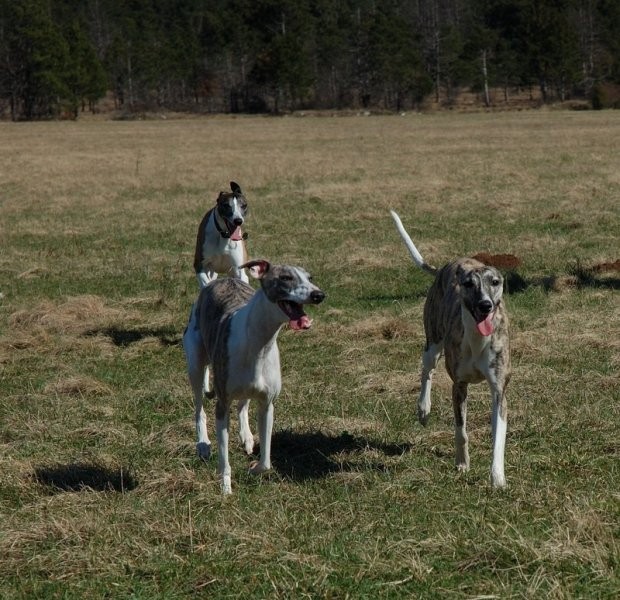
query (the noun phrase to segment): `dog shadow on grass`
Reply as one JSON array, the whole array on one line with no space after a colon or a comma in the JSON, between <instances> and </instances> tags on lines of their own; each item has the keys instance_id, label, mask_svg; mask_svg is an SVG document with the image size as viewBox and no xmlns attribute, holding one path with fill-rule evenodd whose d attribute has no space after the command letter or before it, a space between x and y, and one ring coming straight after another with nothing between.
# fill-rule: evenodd
<instances>
[{"instance_id":1,"label":"dog shadow on grass","mask_svg":"<svg viewBox=\"0 0 620 600\"><path fill-rule=\"evenodd\" d=\"M377 453L387 458L399 456L411 450L412 444L386 444L377 442L345 432L338 435L329 435L319 431L299 433L291 430L284 430L273 433L273 447L277 449L272 458L273 466L279 474L294 481L317 480L333 473L348 472L371 469L377 471L385 471L389 469L388 465L377 457ZM369 452L373 453L377 459L369 462L368 457Z\"/></svg>"},{"instance_id":2,"label":"dog shadow on grass","mask_svg":"<svg viewBox=\"0 0 620 600\"><path fill-rule=\"evenodd\" d=\"M587 288L620 290L620 278L615 274L620 273L620 260L602 262L587 266L577 262L568 266L565 273L556 273L528 279L523 278L516 270L521 264L521 260L513 255L491 255L484 252L474 256L486 264L496 267L504 273L506 294L517 294L525 291L532 287L541 287L547 292L560 291L569 287L581 289Z\"/></svg>"},{"instance_id":3,"label":"dog shadow on grass","mask_svg":"<svg viewBox=\"0 0 620 600\"><path fill-rule=\"evenodd\" d=\"M85 335L92 336L103 335L110 338L115 345L121 347L126 347L149 338L156 338L162 346L172 346L181 345L181 337L178 332L173 330L164 328L158 329L124 329L111 327L109 328L88 331Z\"/></svg>"},{"instance_id":4,"label":"dog shadow on grass","mask_svg":"<svg viewBox=\"0 0 620 600\"><path fill-rule=\"evenodd\" d=\"M34 471L34 479L40 484L48 488L51 493L70 492L80 492L85 490L124 493L137 488L137 481L129 469L107 467L94 463L72 463L50 466L44 466L36 467Z\"/></svg>"}]
</instances>

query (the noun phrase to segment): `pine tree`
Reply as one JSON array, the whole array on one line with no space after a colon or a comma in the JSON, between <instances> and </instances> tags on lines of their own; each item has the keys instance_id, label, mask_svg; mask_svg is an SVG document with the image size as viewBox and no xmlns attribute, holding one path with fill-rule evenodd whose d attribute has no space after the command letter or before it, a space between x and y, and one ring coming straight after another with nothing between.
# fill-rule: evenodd
<instances>
[{"instance_id":1,"label":"pine tree","mask_svg":"<svg viewBox=\"0 0 620 600\"><path fill-rule=\"evenodd\" d=\"M50 16L48 9L48 3L43 0L23 0L19 2L8 0L0 0L1 64L3 75L0 82L2 97L9 97L12 119L51 116L59 111L61 100L67 96L68 92L63 75L68 62L68 48L66 42Z\"/></svg>"}]
</instances>

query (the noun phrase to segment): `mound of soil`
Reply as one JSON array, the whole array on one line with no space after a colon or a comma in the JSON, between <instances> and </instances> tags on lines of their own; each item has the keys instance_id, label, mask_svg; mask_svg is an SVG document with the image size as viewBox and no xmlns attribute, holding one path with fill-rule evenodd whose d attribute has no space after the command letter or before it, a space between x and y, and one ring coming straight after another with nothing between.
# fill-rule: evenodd
<instances>
[{"instance_id":1,"label":"mound of soil","mask_svg":"<svg viewBox=\"0 0 620 600\"><path fill-rule=\"evenodd\" d=\"M472 257L487 265L495 267L500 269L513 270L520 266L522 262L520 258L512 254L491 254L484 252L480 252Z\"/></svg>"}]
</instances>

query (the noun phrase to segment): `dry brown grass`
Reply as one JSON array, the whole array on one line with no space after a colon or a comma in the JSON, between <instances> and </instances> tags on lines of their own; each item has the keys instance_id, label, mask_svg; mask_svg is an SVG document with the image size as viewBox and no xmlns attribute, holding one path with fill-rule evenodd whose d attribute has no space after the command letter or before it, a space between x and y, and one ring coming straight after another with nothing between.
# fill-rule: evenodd
<instances>
[{"instance_id":1,"label":"dry brown grass","mask_svg":"<svg viewBox=\"0 0 620 600\"><path fill-rule=\"evenodd\" d=\"M145 597L408 598L412 597L613 598L618 590L617 400L619 388L618 221L620 115L612 112L525 112L504 114L192 119L136 122L0 123L0 189L0 472L0 597ZM197 289L191 266L197 222L231 180L239 181L250 200L249 247L251 255L306 265L329 296L313 313L316 326L304 335L280 334L284 387L276 408L273 475L257 480L245 475L246 457L234 450L235 496L221 500L213 463L203 464L194 459L192 409L179 340ZM424 295L430 281L413 267L389 219L388 208L396 209L427 260L436 265L459 254L480 254L515 272L507 302L511 317L514 373L509 390L508 491L494 495L486 484L490 456L488 394L483 386L472 387L469 417L472 473L454 475L449 377L439 368L435 380L432 423L424 430L415 423Z\"/></svg>"}]
</instances>

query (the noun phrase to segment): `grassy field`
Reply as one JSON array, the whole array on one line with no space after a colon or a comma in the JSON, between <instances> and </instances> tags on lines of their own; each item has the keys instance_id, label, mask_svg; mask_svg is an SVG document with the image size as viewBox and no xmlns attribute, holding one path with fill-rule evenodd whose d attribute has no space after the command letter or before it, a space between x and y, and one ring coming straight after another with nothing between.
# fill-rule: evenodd
<instances>
[{"instance_id":1,"label":"grassy field","mask_svg":"<svg viewBox=\"0 0 620 600\"><path fill-rule=\"evenodd\" d=\"M0 124L0 598L615 598L619 596L620 478L620 304L618 300L620 209L620 112L537 112L496 114L264 118L260 117ZM192 403L180 340L197 287L191 263L199 220L231 179L240 183L250 201L249 254L306 267L329 297L312 311L314 329L300 334L285 330L280 334L284 387L275 409L272 474L257 479L246 474L249 459L234 444L231 453L234 494L221 498L213 459L203 464L195 457ZM481 252L514 254L522 265L507 275L513 354L506 461L507 490L496 492L489 488L490 447L489 402L486 385L472 386L468 414L472 468L466 475L454 472L450 382L442 366L437 373L430 424L424 430L416 421L424 294L431 281L412 264L387 212L394 207L429 263Z\"/></svg>"}]
</instances>

